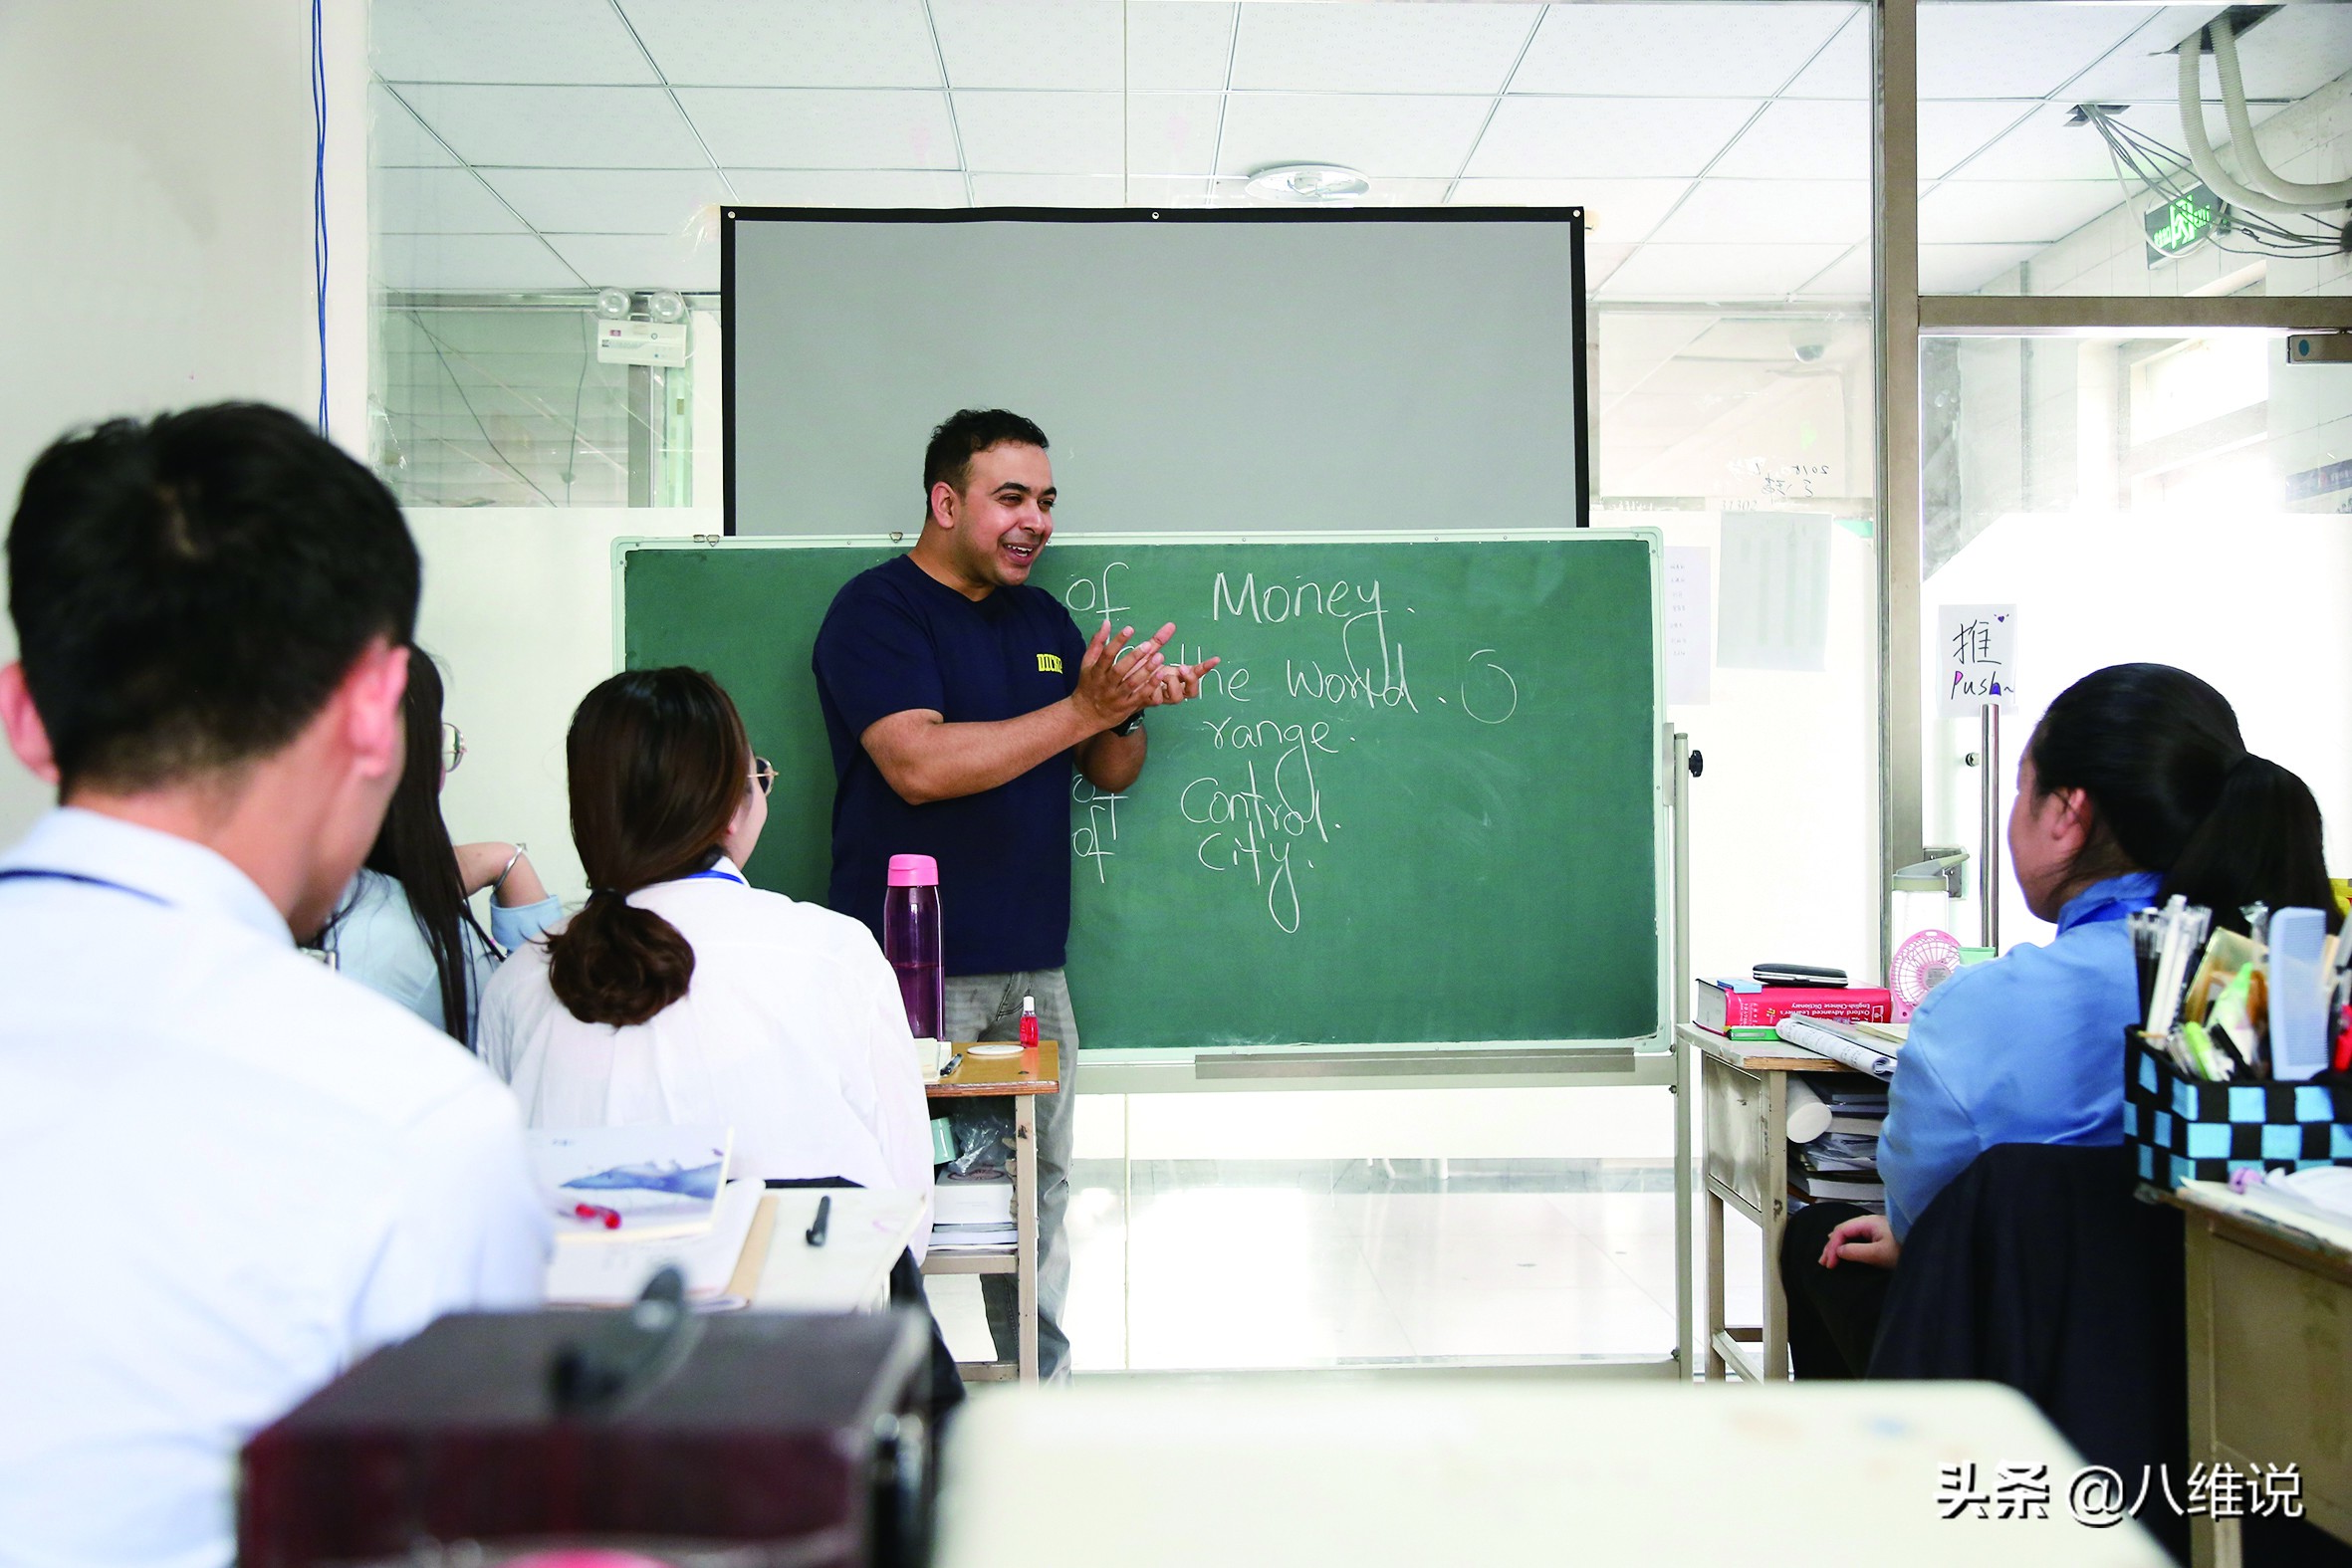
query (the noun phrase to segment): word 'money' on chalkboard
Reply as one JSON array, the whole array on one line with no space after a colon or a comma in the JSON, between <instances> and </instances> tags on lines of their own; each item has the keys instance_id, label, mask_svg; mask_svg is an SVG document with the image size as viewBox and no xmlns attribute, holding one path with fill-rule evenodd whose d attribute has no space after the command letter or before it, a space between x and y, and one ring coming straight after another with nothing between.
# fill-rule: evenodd
<instances>
[{"instance_id":1,"label":"word 'money' on chalkboard","mask_svg":"<svg viewBox=\"0 0 2352 1568\"><path fill-rule=\"evenodd\" d=\"M1222 659L1196 702L1146 715L1150 760L1134 787L1107 794L1072 774L1073 918L1068 966L1085 1046L1115 1047L1652 1039L1660 1026L1658 707L1655 645L1656 542L1647 533L1540 539L1215 544L1053 544L1032 579L1058 595L1083 630L1177 623L1171 660ZM837 585L888 555L876 549L634 550L623 568L628 663L685 662L711 669L739 699L756 743L784 767L752 877L801 898L823 897L832 784L808 657L816 629Z\"/></svg>"}]
</instances>

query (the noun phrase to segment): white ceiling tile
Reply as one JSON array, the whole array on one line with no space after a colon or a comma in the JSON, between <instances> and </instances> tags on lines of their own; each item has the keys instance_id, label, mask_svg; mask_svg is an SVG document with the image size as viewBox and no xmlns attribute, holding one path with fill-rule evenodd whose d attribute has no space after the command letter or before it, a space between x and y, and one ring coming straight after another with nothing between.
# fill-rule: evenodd
<instances>
[{"instance_id":1,"label":"white ceiling tile","mask_svg":"<svg viewBox=\"0 0 2352 1568\"><path fill-rule=\"evenodd\" d=\"M369 197L371 227L378 233L503 234L527 232L527 228L472 172L458 168L379 168L371 171Z\"/></svg>"},{"instance_id":2,"label":"white ceiling tile","mask_svg":"<svg viewBox=\"0 0 2352 1568\"><path fill-rule=\"evenodd\" d=\"M974 205L987 207L1117 208L1128 204L1126 182L1116 175L1038 173L973 173Z\"/></svg>"},{"instance_id":3,"label":"white ceiling tile","mask_svg":"<svg viewBox=\"0 0 2352 1568\"><path fill-rule=\"evenodd\" d=\"M1791 83L1783 96L1796 99L1868 101L1872 82L1871 29L1867 11L1857 5L1828 44Z\"/></svg>"},{"instance_id":4,"label":"white ceiling tile","mask_svg":"<svg viewBox=\"0 0 2352 1568\"><path fill-rule=\"evenodd\" d=\"M1694 298L1731 301L1779 298L1796 289L1842 254L1846 247L1835 245L1676 245L1644 244L1609 278L1605 293L1618 298L1655 299Z\"/></svg>"},{"instance_id":5,"label":"white ceiling tile","mask_svg":"<svg viewBox=\"0 0 2352 1568\"><path fill-rule=\"evenodd\" d=\"M1396 178L1375 180L1369 192L1355 205L1371 207L1434 207L1443 205L1454 182L1451 178Z\"/></svg>"},{"instance_id":6,"label":"white ceiling tile","mask_svg":"<svg viewBox=\"0 0 2352 1568\"><path fill-rule=\"evenodd\" d=\"M957 167L956 144L944 94L934 92L853 90L778 90L731 88L679 89L679 101L722 166L789 168L903 169Z\"/></svg>"},{"instance_id":7,"label":"white ceiling tile","mask_svg":"<svg viewBox=\"0 0 2352 1568\"><path fill-rule=\"evenodd\" d=\"M1921 5L1918 18L1919 96L1923 99L1985 99L2038 97L2052 92L2086 69L2142 26L2153 8L2088 4L2051 4L2044 0L1995 3L1950 3Z\"/></svg>"},{"instance_id":8,"label":"white ceiling tile","mask_svg":"<svg viewBox=\"0 0 2352 1568\"><path fill-rule=\"evenodd\" d=\"M727 173L741 205L792 207L958 207L968 205L963 174L950 170L780 170L729 167Z\"/></svg>"},{"instance_id":9,"label":"white ceiling tile","mask_svg":"<svg viewBox=\"0 0 2352 1568\"><path fill-rule=\"evenodd\" d=\"M1747 178L1800 178L1869 179L1872 165L1871 118L1867 102L1782 99L1771 103L1712 169L1710 174Z\"/></svg>"},{"instance_id":10,"label":"white ceiling tile","mask_svg":"<svg viewBox=\"0 0 2352 1568\"><path fill-rule=\"evenodd\" d=\"M1204 178L1150 177L1137 176L1126 180L1128 206L1142 208L1165 207L1195 208L1208 206L1212 181Z\"/></svg>"},{"instance_id":11,"label":"white ceiling tile","mask_svg":"<svg viewBox=\"0 0 2352 1568\"><path fill-rule=\"evenodd\" d=\"M1841 299L1868 298L1872 290L1870 246L1862 245L1855 247L1809 279L1794 292L1798 298L1832 298Z\"/></svg>"},{"instance_id":12,"label":"white ceiling tile","mask_svg":"<svg viewBox=\"0 0 2352 1568\"><path fill-rule=\"evenodd\" d=\"M1489 101L1473 98L1379 96L1324 96L1237 94L1228 101L1219 173L1246 174L1273 164L1305 161L1331 162L1353 167L1375 178L1450 176L1459 170L1489 111Z\"/></svg>"},{"instance_id":13,"label":"white ceiling tile","mask_svg":"<svg viewBox=\"0 0 2352 1568\"><path fill-rule=\"evenodd\" d=\"M1851 243L1869 238L1871 226L1871 195L1866 181L1733 180L1708 177L1650 237L1657 243L1752 244Z\"/></svg>"},{"instance_id":14,"label":"white ceiling tile","mask_svg":"<svg viewBox=\"0 0 2352 1568\"><path fill-rule=\"evenodd\" d=\"M713 242L692 243L681 237L629 235L570 234L549 237L549 242L592 287L659 288L687 291L716 291L721 285L719 247Z\"/></svg>"},{"instance_id":15,"label":"white ceiling tile","mask_svg":"<svg viewBox=\"0 0 2352 1568\"><path fill-rule=\"evenodd\" d=\"M1983 244L1923 245L1920 260L1920 283L1922 294L1971 294L2037 254L2044 247L2028 244Z\"/></svg>"},{"instance_id":16,"label":"white ceiling tile","mask_svg":"<svg viewBox=\"0 0 2352 1568\"><path fill-rule=\"evenodd\" d=\"M369 248L369 271L375 282L386 289L404 290L514 291L581 288L588 282L538 238L530 235L453 235L391 234L377 236Z\"/></svg>"},{"instance_id":17,"label":"white ceiling tile","mask_svg":"<svg viewBox=\"0 0 2352 1568\"><path fill-rule=\"evenodd\" d=\"M672 85L719 86L913 88L941 86L937 53L920 0L621 0L622 8Z\"/></svg>"},{"instance_id":18,"label":"white ceiling tile","mask_svg":"<svg viewBox=\"0 0 2352 1568\"><path fill-rule=\"evenodd\" d=\"M1233 60L1233 85L1237 88L1280 92L1496 94L1502 91L1541 12L1528 5L1461 3L1417 5L1275 3L1244 4Z\"/></svg>"},{"instance_id":19,"label":"white ceiling tile","mask_svg":"<svg viewBox=\"0 0 2352 1568\"><path fill-rule=\"evenodd\" d=\"M1127 162L1130 172L1160 175L1204 175L1211 171L1224 101L1221 95L1195 94L1154 94L1129 97L1127 111Z\"/></svg>"},{"instance_id":20,"label":"white ceiling tile","mask_svg":"<svg viewBox=\"0 0 2352 1568\"><path fill-rule=\"evenodd\" d=\"M2237 39L2243 87L2250 98L2301 99L2352 68L2352 8L2341 4L2289 4L2274 11ZM2176 103L2177 99L2177 43L2221 11L2215 6L2175 7L2165 9L2090 73L2068 89L2075 101ZM2203 87L2217 130L2221 121L2217 73L2209 55L2201 62ZM2177 125L2170 141L2179 142Z\"/></svg>"},{"instance_id":21,"label":"white ceiling tile","mask_svg":"<svg viewBox=\"0 0 2352 1568\"><path fill-rule=\"evenodd\" d=\"M1842 4L1560 4L1548 8L1532 45L1513 81L1513 92L1647 97L1764 97L1775 93L1826 44L1852 11Z\"/></svg>"},{"instance_id":22,"label":"white ceiling tile","mask_svg":"<svg viewBox=\"0 0 2352 1568\"><path fill-rule=\"evenodd\" d=\"M606 0L374 0L366 9L372 70L380 79L396 82L460 82L641 85L657 80L629 32Z\"/></svg>"},{"instance_id":23,"label":"white ceiling tile","mask_svg":"<svg viewBox=\"0 0 2352 1568\"><path fill-rule=\"evenodd\" d=\"M2062 179L2113 179L2115 175L2107 144L2094 126L2067 124L2070 108L2053 105L2037 109L2025 122L2005 132L1959 168L1931 168L1924 152L1927 136L1924 116L1929 106L1923 106L1923 176L1934 177L1947 173L1960 180ZM2178 109L2167 106L2131 106L2116 117L2128 125L2178 147L2181 143ZM1937 105L1937 109L1961 108L1955 105Z\"/></svg>"},{"instance_id":24,"label":"white ceiling tile","mask_svg":"<svg viewBox=\"0 0 2352 1568\"><path fill-rule=\"evenodd\" d=\"M1596 290L1611 277L1634 252L1634 245L1588 245L1586 252L1586 286L1588 292Z\"/></svg>"},{"instance_id":25,"label":"white ceiling tile","mask_svg":"<svg viewBox=\"0 0 2352 1568\"><path fill-rule=\"evenodd\" d=\"M1923 244L2047 242L2060 239L2120 202L2113 180L2103 181L2070 181L1945 182L1923 196L1920 205L1920 237Z\"/></svg>"},{"instance_id":26,"label":"white ceiling tile","mask_svg":"<svg viewBox=\"0 0 2352 1568\"><path fill-rule=\"evenodd\" d=\"M657 88L428 85L404 89L402 95L416 112L465 160L480 165L639 167L683 167L704 161L703 153L666 93Z\"/></svg>"},{"instance_id":27,"label":"white ceiling tile","mask_svg":"<svg viewBox=\"0 0 2352 1568\"><path fill-rule=\"evenodd\" d=\"M495 169L483 172L490 184L534 228L544 233L567 232L612 235L671 235L684 232L705 209L725 201L726 191L713 171L703 170Z\"/></svg>"},{"instance_id":28,"label":"white ceiling tile","mask_svg":"<svg viewBox=\"0 0 2352 1568\"><path fill-rule=\"evenodd\" d=\"M2035 106L2014 100L1923 102L1919 107L1919 174L1928 181L1941 178L2015 125ZM2081 131L2095 143L2095 132Z\"/></svg>"},{"instance_id":29,"label":"white ceiling tile","mask_svg":"<svg viewBox=\"0 0 2352 1568\"><path fill-rule=\"evenodd\" d=\"M372 167L433 166L444 167L455 166L457 160L428 133L392 91L379 84L371 84L368 98L370 117L369 161Z\"/></svg>"},{"instance_id":30,"label":"white ceiling tile","mask_svg":"<svg viewBox=\"0 0 2352 1568\"><path fill-rule=\"evenodd\" d=\"M1129 0L1127 7L1127 86L1131 92L1198 90L1222 91L1228 84L1237 6L1194 0Z\"/></svg>"},{"instance_id":31,"label":"white ceiling tile","mask_svg":"<svg viewBox=\"0 0 2352 1568\"><path fill-rule=\"evenodd\" d=\"M1466 172L1477 177L1564 178L1581 176L1646 177L1698 174L1759 109L1758 103L1739 100L1685 99L1616 100L1524 98L1515 96L1502 101Z\"/></svg>"},{"instance_id":32,"label":"white ceiling tile","mask_svg":"<svg viewBox=\"0 0 2352 1568\"><path fill-rule=\"evenodd\" d=\"M1120 95L1115 93L956 91L952 97L967 169L1019 173L1115 175L1122 173L1123 131Z\"/></svg>"},{"instance_id":33,"label":"white ceiling tile","mask_svg":"<svg viewBox=\"0 0 2352 1568\"><path fill-rule=\"evenodd\" d=\"M1691 187L1690 179L1462 179L1452 197L1452 205L1581 206L1587 209L1587 233L1629 246L1646 238Z\"/></svg>"},{"instance_id":34,"label":"white ceiling tile","mask_svg":"<svg viewBox=\"0 0 2352 1568\"><path fill-rule=\"evenodd\" d=\"M950 87L1025 90L1118 90L1124 76L1122 6L1100 0L929 0Z\"/></svg>"}]
</instances>

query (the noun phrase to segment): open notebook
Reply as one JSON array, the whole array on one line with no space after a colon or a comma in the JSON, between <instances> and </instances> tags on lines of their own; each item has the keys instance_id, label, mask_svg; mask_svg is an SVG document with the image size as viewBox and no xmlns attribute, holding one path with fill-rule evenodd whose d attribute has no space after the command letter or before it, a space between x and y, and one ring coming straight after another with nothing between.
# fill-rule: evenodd
<instances>
[{"instance_id":1,"label":"open notebook","mask_svg":"<svg viewBox=\"0 0 2352 1568\"><path fill-rule=\"evenodd\" d=\"M640 1236L599 1244L559 1244L547 1274L547 1298L551 1305L619 1306L635 1300L658 1269L674 1263L684 1273L688 1301L707 1308L747 1305L765 1260L769 1235L759 1223L764 1215L772 1228L773 1208L764 1209L765 1185L755 1179L727 1183L714 1207L713 1221L700 1234Z\"/></svg>"}]
</instances>

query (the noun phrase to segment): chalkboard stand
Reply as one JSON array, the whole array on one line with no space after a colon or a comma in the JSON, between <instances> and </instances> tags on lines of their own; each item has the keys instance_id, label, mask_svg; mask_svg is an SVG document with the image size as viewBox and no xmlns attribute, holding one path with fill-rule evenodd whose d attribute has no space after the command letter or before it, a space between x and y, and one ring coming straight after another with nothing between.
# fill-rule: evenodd
<instances>
[{"instance_id":1,"label":"chalkboard stand","mask_svg":"<svg viewBox=\"0 0 2352 1568\"><path fill-rule=\"evenodd\" d=\"M1676 1352L1653 1366L1662 1375L1688 1380L1695 1366L1693 1274L1696 1063L1687 1034L1691 994L1689 927L1689 744L1668 722L1653 730L1658 810L1671 828L1670 849L1655 859L1656 909L1670 921L1671 949L1660 968L1668 1001L1658 1035L1637 1039L1383 1043L1331 1047L1204 1045L1196 1049L1091 1047L1084 1052L1089 1093L1565 1087L1665 1087L1675 1096ZM640 662L647 649L631 650L627 628L629 557L638 552L726 554L778 551L904 549L903 543L875 535L854 538L625 539L613 543L614 667ZM1317 536L1317 543L1477 542L1561 539L1562 530L1534 528L1465 533L1369 533L1359 536ZM1088 539L1082 543L1142 546L1224 543L1215 536L1160 536ZM1654 642L1655 713L1664 719L1663 660ZM1578 530L1572 535L1597 544L1616 531ZM1622 1375L1626 1363L1594 1364L1593 1371ZM661 649L669 658L698 656L689 649Z\"/></svg>"}]
</instances>

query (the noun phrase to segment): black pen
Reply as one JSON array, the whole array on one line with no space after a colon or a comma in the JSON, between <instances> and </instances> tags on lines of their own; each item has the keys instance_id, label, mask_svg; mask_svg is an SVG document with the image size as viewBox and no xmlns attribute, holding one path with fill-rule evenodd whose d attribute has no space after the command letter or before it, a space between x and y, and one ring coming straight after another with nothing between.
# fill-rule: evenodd
<instances>
[{"instance_id":1,"label":"black pen","mask_svg":"<svg viewBox=\"0 0 2352 1568\"><path fill-rule=\"evenodd\" d=\"M814 1222L807 1232L805 1238L809 1245L818 1246L824 1244L829 1217L830 1199L828 1195L821 1197Z\"/></svg>"}]
</instances>

